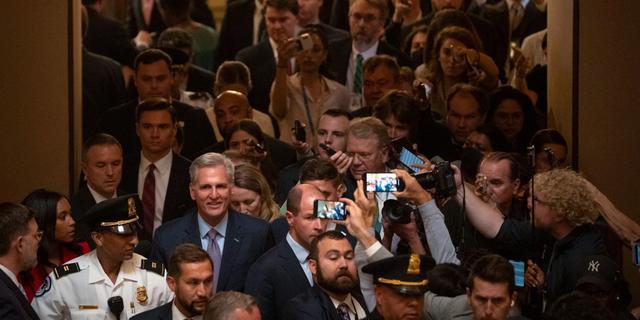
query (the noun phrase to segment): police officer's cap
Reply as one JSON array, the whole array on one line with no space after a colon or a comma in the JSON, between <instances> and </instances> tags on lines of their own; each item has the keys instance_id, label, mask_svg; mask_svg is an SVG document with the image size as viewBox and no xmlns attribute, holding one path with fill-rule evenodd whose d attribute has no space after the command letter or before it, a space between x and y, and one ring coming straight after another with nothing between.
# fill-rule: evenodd
<instances>
[{"instance_id":1,"label":"police officer's cap","mask_svg":"<svg viewBox=\"0 0 640 320\"><path fill-rule=\"evenodd\" d=\"M374 284L389 287L404 295L423 295L428 289L427 271L433 268L435 264L433 259L423 255L412 254L410 255L399 255L371 263L363 267L363 272L373 274Z\"/></svg>"},{"instance_id":2,"label":"police officer's cap","mask_svg":"<svg viewBox=\"0 0 640 320\"><path fill-rule=\"evenodd\" d=\"M135 234L141 227L139 223L139 218L138 214L141 210L142 206L137 194L132 194L103 201L95 205L80 219L79 223L84 223L89 227L91 231L108 231L122 235L126 235Z\"/></svg>"}]
</instances>

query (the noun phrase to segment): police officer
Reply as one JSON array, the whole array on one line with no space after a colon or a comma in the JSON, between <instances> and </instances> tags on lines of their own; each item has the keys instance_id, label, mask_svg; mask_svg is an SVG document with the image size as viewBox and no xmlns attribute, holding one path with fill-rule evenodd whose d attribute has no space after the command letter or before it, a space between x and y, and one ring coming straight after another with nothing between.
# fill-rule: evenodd
<instances>
[{"instance_id":1,"label":"police officer","mask_svg":"<svg viewBox=\"0 0 640 320\"><path fill-rule=\"evenodd\" d=\"M45 280L32 302L32 306L42 319L127 319L136 314L170 302L174 296L166 284L164 266L134 253L133 249L138 242L137 232L140 228L138 213L141 207L137 195L128 195L104 201L92 207L79 222L86 224L91 232L91 238L96 244L96 249L65 264L56 268Z\"/></svg>"},{"instance_id":2,"label":"police officer","mask_svg":"<svg viewBox=\"0 0 640 320\"><path fill-rule=\"evenodd\" d=\"M433 259L425 256L414 254L409 255L401 255L388 258L371 263L363 267L362 271L366 273L372 274L375 287L376 308L369 319L373 320L378 319L392 320L399 319L421 319L423 311L424 295L428 288L427 271L433 268L435 264Z\"/></svg>"}]
</instances>

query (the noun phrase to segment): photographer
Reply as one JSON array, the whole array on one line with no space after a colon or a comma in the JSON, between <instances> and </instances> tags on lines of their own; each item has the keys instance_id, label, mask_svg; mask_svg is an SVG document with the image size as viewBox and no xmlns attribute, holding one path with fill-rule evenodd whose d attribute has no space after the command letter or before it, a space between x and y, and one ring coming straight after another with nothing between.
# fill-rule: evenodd
<instances>
[{"instance_id":1,"label":"photographer","mask_svg":"<svg viewBox=\"0 0 640 320\"><path fill-rule=\"evenodd\" d=\"M557 169L537 174L534 178L535 194L528 201L529 210L534 206L533 215L536 229L547 233L556 240L554 246L544 251L552 256L543 258L541 263L542 267L530 260L525 275L525 280L528 286L544 290L547 306L576 285L576 275L570 266L571 262L585 255L607 254L599 230L592 224L598 214L598 208L585 180L572 170ZM468 218L474 227L485 237L501 243L508 243L516 250L530 250L535 244L533 239L541 239L537 231L534 235L530 222L505 219L498 209L484 202L474 194L470 187L461 183L459 172L456 168L457 195L456 200L463 204Z\"/></svg>"}]
</instances>

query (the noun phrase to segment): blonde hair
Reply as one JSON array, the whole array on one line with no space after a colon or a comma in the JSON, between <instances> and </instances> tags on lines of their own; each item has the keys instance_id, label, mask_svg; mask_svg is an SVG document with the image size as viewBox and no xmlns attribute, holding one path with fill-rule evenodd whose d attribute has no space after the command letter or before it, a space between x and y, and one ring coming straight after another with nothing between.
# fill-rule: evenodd
<instances>
[{"instance_id":1,"label":"blonde hair","mask_svg":"<svg viewBox=\"0 0 640 320\"><path fill-rule=\"evenodd\" d=\"M594 223L600 213L600 209L597 203L595 202L594 197L583 177L577 173L569 169L555 169L543 173L539 173L534 176L534 192L542 195L542 201L554 211L559 217L564 218L573 225L577 226Z\"/></svg>"},{"instance_id":2,"label":"blonde hair","mask_svg":"<svg viewBox=\"0 0 640 320\"><path fill-rule=\"evenodd\" d=\"M244 164L241 164L235 167L234 184L237 187L250 190L260 195L261 209L258 217L268 222L275 220L279 215L279 208L273 199L271 193L270 188L268 183L257 168L253 166Z\"/></svg>"}]
</instances>

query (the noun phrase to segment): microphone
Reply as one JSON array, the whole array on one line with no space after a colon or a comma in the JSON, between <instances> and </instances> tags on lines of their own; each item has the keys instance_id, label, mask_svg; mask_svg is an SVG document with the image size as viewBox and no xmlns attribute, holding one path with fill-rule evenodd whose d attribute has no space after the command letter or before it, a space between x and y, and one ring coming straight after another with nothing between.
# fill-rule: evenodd
<instances>
[{"instance_id":1,"label":"microphone","mask_svg":"<svg viewBox=\"0 0 640 320\"><path fill-rule=\"evenodd\" d=\"M152 246L150 241L146 240L141 240L134 249L135 253L139 254L148 259L150 255Z\"/></svg>"},{"instance_id":2,"label":"microphone","mask_svg":"<svg viewBox=\"0 0 640 320\"><path fill-rule=\"evenodd\" d=\"M110 310L116 317L116 319L119 319L121 314L124 309L124 305L123 300L121 296L116 296L109 298L107 302Z\"/></svg>"}]
</instances>

